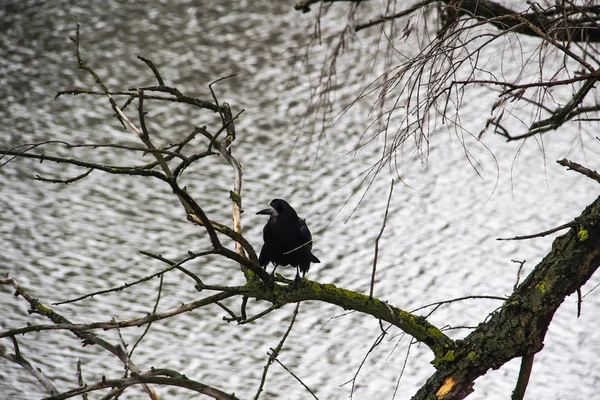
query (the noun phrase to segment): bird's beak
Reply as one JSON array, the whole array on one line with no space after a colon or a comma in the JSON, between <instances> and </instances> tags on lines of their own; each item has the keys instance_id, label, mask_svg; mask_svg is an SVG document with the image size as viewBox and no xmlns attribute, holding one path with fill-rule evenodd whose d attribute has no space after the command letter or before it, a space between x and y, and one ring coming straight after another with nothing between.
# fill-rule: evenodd
<instances>
[{"instance_id":1,"label":"bird's beak","mask_svg":"<svg viewBox=\"0 0 600 400\"><path fill-rule=\"evenodd\" d=\"M256 213L258 215L266 215L277 216L278 213L277 212L273 207L268 207L270 208L264 209Z\"/></svg>"}]
</instances>

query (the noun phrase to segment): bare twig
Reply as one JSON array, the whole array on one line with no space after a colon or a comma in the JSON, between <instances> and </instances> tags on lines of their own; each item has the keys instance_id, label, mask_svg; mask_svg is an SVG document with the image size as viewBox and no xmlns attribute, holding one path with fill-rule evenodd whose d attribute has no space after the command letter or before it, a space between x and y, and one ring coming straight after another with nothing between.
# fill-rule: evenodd
<instances>
[{"instance_id":1,"label":"bare twig","mask_svg":"<svg viewBox=\"0 0 600 400\"><path fill-rule=\"evenodd\" d=\"M143 167L127 167L83 161L71 158L67 158L28 153L26 151L16 151L12 149L0 149L0 154L7 155L12 155L17 157L37 159L41 162L46 161L69 164L94 170L95 169L112 174L131 175L154 177L166 181L167 179L165 175L158 171L154 170L150 170ZM0 166L1 167L6 164L6 162Z\"/></svg>"},{"instance_id":2,"label":"bare twig","mask_svg":"<svg viewBox=\"0 0 600 400\"><path fill-rule=\"evenodd\" d=\"M520 264L517 273L517 279L513 287L513 292L518 287L520 280L521 273L526 260L520 261L516 260L512 260L510 261L516 263Z\"/></svg>"},{"instance_id":3,"label":"bare twig","mask_svg":"<svg viewBox=\"0 0 600 400\"><path fill-rule=\"evenodd\" d=\"M600 182L600 175L595 170L591 170L577 163L570 161L566 159L556 161L561 165L567 167L571 170L573 170L587 176L592 179L597 180L595 181Z\"/></svg>"},{"instance_id":4,"label":"bare twig","mask_svg":"<svg viewBox=\"0 0 600 400\"><path fill-rule=\"evenodd\" d=\"M158 70L155 66L152 61L148 59L141 56L137 56L140 60L144 62L150 68L154 74L160 86L164 86L164 82Z\"/></svg>"},{"instance_id":5,"label":"bare twig","mask_svg":"<svg viewBox=\"0 0 600 400\"><path fill-rule=\"evenodd\" d=\"M43 181L41 182L58 183L69 184L75 182L84 178L88 176L93 170L91 167L90 169L84 173L76 176L72 178L61 180L63 179L54 179L44 178L39 175L36 174L36 180Z\"/></svg>"},{"instance_id":6,"label":"bare twig","mask_svg":"<svg viewBox=\"0 0 600 400\"><path fill-rule=\"evenodd\" d=\"M242 325L250 323L268 314L274 310L280 308L278 305L274 305L253 316L249 318L244 319L239 322L240 325Z\"/></svg>"},{"instance_id":7,"label":"bare twig","mask_svg":"<svg viewBox=\"0 0 600 400\"><path fill-rule=\"evenodd\" d=\"M4 358L10 361L14 362L19 365L40 382L40 383L45 389L48 392L52 395L57 395L59 392L49 379L42 373L41 369L34 366L28 360L24 358L20 350L17 340L15 336L11 336L15 353L11 354L6 353L4 346L0 346L0 357Z\"/></svg>"},{"instance_id":8,"label":"bare twig","mask_svg":"<svg viewBox=\"0 0 600 400\"><path fill-rule=\"evenodd\" d=\"M384 217L382 224L381 229L375 241L375 250L372 271L370 290L369 294L372 299L375 281L376 268L377 264L379 248L379 242L381 238L385 228L388 216L388 213L393 191L394 184L394 180L392 180L391 183L386 207Z\"/></svg>"},{"instance_id":9,"label":"bare twig","mask_svg":"<svg viewBox=\"0 0 600 400\"><path fill-rule=\"evenodd\" d=\"M230 394L205 384L195 381L176 371L165 369L153 369L143 373L132 373L130 377L126 378L109 380L104 378L101 382L89 383L87 385L43 399L44 400L62 400L78 396L95 391L108 388L117 388L121 390L133 385L144 384L151 384L175 386L185 388L205 395L217 400L239 400L234 394Z\"/></svg>"},{"instance_id":10,"label":"bare twig","mask_svg":"<svg viewBox=\"0 0 600 400\"><path fill-rule=\"evenodd\" d=\"M275 358L274 361L276 362L295 378L308 392L312 395L314 399L319 400L315 393L295 374L280 361L279 359Z\"/></svg>"},{"instance_id":11,"label":"bare twig","mask_svg":"<svg viewBox=\"0 0 600 400\"><path fill-rule=\"evenodd\" d=\"M581 315L582 297L581 288L578 288L577 291L577 317L579 318Z\"/></svg>"},{"instance_id":12,"label":"bare twig","mask_svg":"<svg viewBox=\"0 0 600 400\"><path fill-rule=\"evenodd\" d=\"M496 240L502 241L519 240L525 240L534 238L543 237L564 229L570 228L573 226L573 222L570 222L559 226L545 231L533 234L520 236L516 236L511 238L497 238Z\"/></svg>"},{"instance_id":13,"label":"bare twig","mask_svg":"<svg viewBox=\"0 0 600 400\"><path fill-rule=\"evenodd\" d=\"M494 296L480 295L474 295L470 296L466 296L458 298L436 302L430 303L419 307L411 311L412 314L420 310L430 307L434 307L434 310L427 315L430 315L442 305L449 304L454 302L475 299L483 299L496 300L505 301L508 299L505 297Z\"/></svg>"},{"instance_id":14,"label":"bare twig","mask_svg":"<svg viewBox=\"0 0 600 400\"><path fill-rule=\"evenodd\" d=\"M153 321L150 321L146 326L144 331L137 340L132 347L129 353L129 357L131 358L135 350L139 344L149 331ZM163 284L164 274L160 276L159 286L158 289L157 296L151 315L155 315L159 304L162 292Z\"/></svg>"},{"instance_id":15,"label":"bare twig","mask_svg":"<svg viewBox=\"0 0 600 400\"><path fill-rule=\"evenodd\" d=\"M340 385L341 386L348 385L346 384L351 383L351 390L350 397L352 400L354 392L357 378L357 377L368 357L375 348L382 342L384 337L387 335L387 331L389 330L390 326L384 330L381 324L381 319L379 322L381 328L381 332L375 340L363 358L354 375L353 378Z\"/></svg>"},{"instance_id":16,"label":"bare twig","mask_svg":"<svg viewBox=\"0 0 600 400\"><path fill-rule=\"evenodd\" d=\"M271 353L269 354L269 358L267 362L263 368L263 372L259 386L253 400L258 400L263 389L266 379L267 374L270 366L277 358L295 322L299 309L300 303L298 303L295 308L289 325L286 331L277 346L273 349L271 349Z\"/></svg>"},{"instance_id":17,"label":"bare twig","mask_svg":"<svg viewBox=\"0 0 600 400\"><path fill-rule=\"evenodd\" d=\"M355 28L355 32L358 32L364 29L378 25L396 19L400 18L413 13L426 6L432 3L437 0L424 0L413 6L392 15L386 15L382 16L378 19L371 21L365 23L357 24Z\"/></svg>"},{"instance_id":18,"label":"bare twig","mask_svg":"<svg viewBox=\"0 0 600 400\"><path fill-rule=\"evenodd\" d=\"M77 379L79 386L80 387L84 387L85 385L83 378L83 376L81 366L81 361L82 360L78 359L76 369L77 367ZM85 393L81 395L83 400L88 400L88 395L89 394Z\"/></svg>"},{"instance_id":19,"label":"bare twig","mask_svg":"<svg viewBox=\"0 0 600 400\"><path fill-rule=\"evenodd\" d=\"M398 390L400 384L401 378L402 378L409 358L410 352L412 346L415 342L413 338L412 337L409 343L404 361L402 367L401 371L396 382L396 384L393 395L392 400L394 400Z\"/></svg>"},{"instance_id":20,"label":"bare twig","mask_svg":"<svg viewBox=\"0 0 600 400\"><path fill-rule=\"evenodd\" d=\"M203 284L199 277L185 269L181 265L197 257L215 253L212 251L208 251L195 254L184 259L177 263L175 263L162 257L162 256L144 251L140 251L141 254L157 259L170 265L170 267L132 282L133 283L126 283L117 287L101 290L83 295L73 299L52 303L54 305L59 305L76 302L81 300L99 295L120 291L136 285L162 275L174 269L178 269L190 276L199 284Z\"/></svg>"},{"instance_id":21,"label":"bare twig","mask_svg":"<svg viewBox=\"0 0 600 400\"><path fill-rule=\"evenodd\" d=\"M121 358L125 356L122 351L104 341L88 331L96 329L112 329L141 326L150 322L164 319L200 308L217 302L233 296L243 291L243 287L237 288L233 287L229 288L225 287L222 288L229 291L223 291L214 295L167 310L162 312L140 318L111 322L97 322L86 324L75 324L54 311L49 307L42 304L21 288L16 280L9 278L0 278L0 284L11 285L16 289L17 293L27 300L32 308L31 312L46 316L55 323L51 325L30 325L24 328L14 329L0 333L0 338L13 336L30 332L36 332L44 330L68 330L90 343L100 344L112 353Z\"/></svg>"}]
</instances>

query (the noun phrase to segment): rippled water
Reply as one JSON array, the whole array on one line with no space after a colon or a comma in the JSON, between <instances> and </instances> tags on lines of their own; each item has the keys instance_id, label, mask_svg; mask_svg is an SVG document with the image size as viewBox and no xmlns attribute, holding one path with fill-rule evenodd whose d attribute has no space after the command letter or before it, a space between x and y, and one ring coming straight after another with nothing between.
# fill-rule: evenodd
<instances>
[{"instance_id":1,"label":"rippled water","mask_svg":"<svg viewBox=\"0 0 600 400\"><path fill-rule=\"evenodd\" d=\"M369 102L359 102L319 139L311 134L310 88L320 70L325 50L317 45L309 63L302 61L303 45L313 37L314 15L293 12L292 3L195 1L161 2L57 2L7 1L0 10L0 143L3 147L49 139L77 142L136 142L132 134L119 128L103 99L68 98L52 100L57 90L94 85L89 76L77 69L70 40L77 20L81 25L83 55L112 88L151 85L154 77L135 56L149 57L159 68L166 82L192 95L211 100L207 85L219 77L238 74L216 85L221 100L244 112L237 123L238 139L232 150L244 165L244 235L259 249L264 218L253 214L275 197L287 198L307 220L315 236L314 253L323 261L311 269L309 278L364 292L368 292L375 240L380 229L392 174L385 168L352 214L367 186L358 186L363 172L379 158L382 139L354 153L358 138L368 122ZM459 138L442 130L434 137L426 165L407 148L402 162L403 183L396 183L387 226L381 241L375 295L408 311L434 301L475 294L501 296L511 293L519 267L511 259L527 260L525 274L549 251L552 237L522 242L497 242L496 238L537 232L568 222L598 195L595 183L557 165L554 161L565 156L592 165L598 155L582 151L580 142L590 146L597 129L584 126L581 136L571 126L537 141L508 144L493 135L484 137L486 147L467 138L469 149L485 171L482 178L468 165ZM80 172L64 166L21 159L0 168L0 241L0 273L7 272L46 304L129 282L162 269L163 265L141 256L137 250L150 250L175 259L209 247L206 236L188 223L169 190L153 181L94 173L74 185L53 185L30 180L33 175L71 177ZM238 326L222 322L222 309L203 310L154 324L133 359L144 370L151 366L176 369L190 377L249 399L255 393L269 348L276 346L292 315L291 305L249 325ZM320 303L304 303L280 359L323 399L348 398L351 387L343 384L351 379L381 330L376 320ZM551 325L544 351L537 355L528 393L533 398L593 398L600 378L593 354L600 354L600 335L595 322L600 303L595 291L584 299L582 317L577 320L575 299L568 298ZM95 347L82 348L67 333L31 334L20 340L22 351L64 390L75 386L75 359L82 358L84 379L116 378L122 367ZM392 398L407 352L409 339L394 330L370 355L358 375L354 395L357 399ZM157 281L122 292L56 308L74 322L141 317L154 307ZM228 221L231 169L221 160L210 159L185 172L185 184L213 219ZM149 105L150 127L156 140L173 141L190 132L193 126L214 123L214 116L180 107ZM337 112L372 73L367 62L373 37L357 35L341 60ZM499 305L485 300L456 303L437 311L430 320L439 326L475 326ZM408 399L433 371L430 352L423 346L413 346L395 398ZM0 391L4 398L27 399L44 396L37 385L21 368L0 358ZM508 398L516 380L519 361L514 361L476 381L474 399ZM0 292L1 330L47 321L26 314L26 305L5 288ZM311 398L303 388L283 369L272 366L263 398ZM239 269L220 260L199 260L188 265L209 283L240 283ZM160 310L199 298L192 284L173 273L166 276ZM465 106L462 122L468 129L479 131L495 98L482 90L479 99ZM126 164L135 162L127 155L94 150L94 159ZM121 332L131 344L142 330L132 329ZM158 388L161 393L190 398L184 391ZM45 153L68 154L58 145L46 148ZM337 20L331 16L322 23L325 33ZM103 337L117 343L117 332L104 332ZM251 313L262 311L264 304L250 303ZM456 338L467 335L467 329L449 331ZM600 281L596 277L583 288L583 294ZM79 149L75 156L91 154Z\"/></svg>"}]
</instances>

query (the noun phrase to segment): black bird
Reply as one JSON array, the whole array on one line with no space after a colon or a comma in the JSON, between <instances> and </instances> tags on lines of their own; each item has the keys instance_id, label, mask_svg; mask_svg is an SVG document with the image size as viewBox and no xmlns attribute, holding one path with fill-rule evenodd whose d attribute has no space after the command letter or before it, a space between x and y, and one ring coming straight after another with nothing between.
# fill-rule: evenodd
<instances>
[{"instance_id":1,"label":"black bird","mask_svg":"<svg viewBox=\"0 0 600 400\"><path fill-rule=\"evenodd\" d=\"M297 286L300 280L300 272L304 275L308 272L311 263L320 263L320 260L311 252L312 248L312 236L306 224L304 219L299 218L295 210L285 201L281 199L275 199L270 202L270 207L260 211L256 214L271 215L263 230L263 234L264 244L260 252L259 261L260 265L264 268L271 262L275 267L272 273L273 277L277 266L282 266L289 265L296 268L297 272L294 281L294 285Z\"/></svg>"}]
</instances>

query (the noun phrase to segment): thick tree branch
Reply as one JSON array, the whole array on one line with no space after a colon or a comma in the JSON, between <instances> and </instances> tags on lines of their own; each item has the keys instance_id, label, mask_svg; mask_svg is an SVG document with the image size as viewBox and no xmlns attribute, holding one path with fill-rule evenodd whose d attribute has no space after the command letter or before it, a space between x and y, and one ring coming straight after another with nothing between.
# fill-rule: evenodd
<instances>
[{"instance_id":1,"label":"thick tree branch","mask_svg":"<svg viewBox=\"0 0 600 400\"><path fill-rule=\"evenodd\" d=\"M144 317L129 320L101 322L86 324L73 324L62 317L51 318L56 325L43 325L31 326L0 333L0 338L49 329L64 329L73 331L77 334L94 329L114 329L139 326L155 321L164 319L208 305L236 295L268 301L278 308L288 304L311 300L321 301L339 306L347 310L355 310L372 316L377 319L388 322L404 331L429 347L437 359L447 357L448 352L453 352L455 347L454 341L442 333L440 329L431 324L424 318L410 313L378 299L349 290L337 287L332 284L322 284L304 279L300 287L295 289L292 285L275 285L272 289L260 282L254 281L244 286L237 287L215 286L205 286L209 290L220 290L220 293L156 314L151 314ZM39 306L41 311L37 311L49 317L55 315L53 311L28 295L34 305ZM18 283L14 279L2 278L0 284L8 284L18 287ZM236 252L230 251L234 255L239 256Z\"/></svg>"},{"instance_id":2,"label":"thick tree branch","mask_svg":"<svg viewBox=\"0 0 600 400\"><path fill-rule=\"evenodd\" d=\"M438 365L438 370L417 393L414 399L430 399L432 393L436 393L442 388L448 391L447 398L462 399L472 392L475 379L486 373L490 368L497 369L511 359L534 354L543 348L543 342L549 325L556 311L567 296L574 293L593 275L600 265L600 198L598 198L575 219L573 228L565 234L555 239L551 251L511 295L499 311L495 312L489 320L466 337L454 353Z\"/></svg>"}]
</instances>

